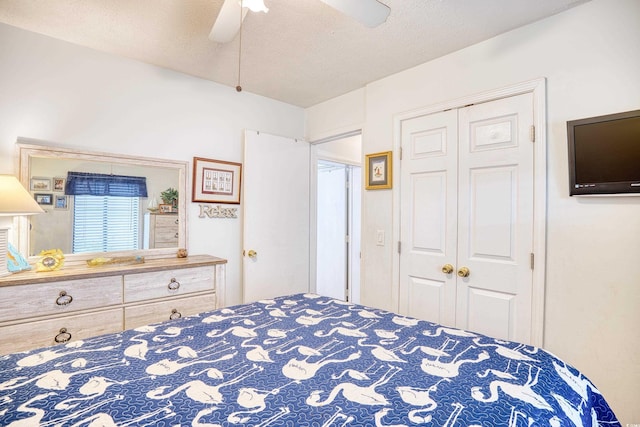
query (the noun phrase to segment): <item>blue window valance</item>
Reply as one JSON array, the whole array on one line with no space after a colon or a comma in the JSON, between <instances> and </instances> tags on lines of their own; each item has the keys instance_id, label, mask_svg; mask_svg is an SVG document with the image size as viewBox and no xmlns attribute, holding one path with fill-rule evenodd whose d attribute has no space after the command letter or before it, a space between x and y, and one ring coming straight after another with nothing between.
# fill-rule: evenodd
<instances>
[{"instance_id":1,"label":"blue window valance","mask_svg":"<svg viewBox=\"0 0 640 427\"><path fill-rule=\"evenodd\" d=\"M147 197L146 177L142 177L128 176L69 171L67 175L67 179L65 187L65 194L70 195L116 196L119 197Z\"/></svg>"}]
</instances>

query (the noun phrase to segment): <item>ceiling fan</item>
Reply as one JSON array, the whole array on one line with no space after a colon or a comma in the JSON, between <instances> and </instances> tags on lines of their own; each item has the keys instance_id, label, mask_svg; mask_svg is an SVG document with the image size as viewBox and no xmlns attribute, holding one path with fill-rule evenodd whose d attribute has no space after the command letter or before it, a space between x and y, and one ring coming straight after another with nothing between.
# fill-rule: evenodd
<instances>
[{"instance_id":1,"label":"ceiling fan","mask_svg":"<svg viewBox=\"0 0 640 427\"><path fill-rule=\"evenodd\" d=\"M222 7L209 35L209 39L218 43L226 43L234 39L239 30L248 10L267 12L268 10L264 5L263 0L225 0ZM319 0L326 4L354 19L366 26L372 28L377 26L385 22L390 12L390 8L384 4L377 0Z\"/></svg>"}]
</instances>

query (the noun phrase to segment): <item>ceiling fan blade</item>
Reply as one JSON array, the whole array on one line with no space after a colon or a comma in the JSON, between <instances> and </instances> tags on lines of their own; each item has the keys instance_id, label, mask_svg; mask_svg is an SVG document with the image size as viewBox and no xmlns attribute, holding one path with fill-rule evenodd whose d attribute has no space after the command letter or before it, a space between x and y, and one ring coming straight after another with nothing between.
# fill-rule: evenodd
<instances>
[{"instance_id":1,"label":"ceiling fan blade","mask_svg":"<svg viewBox=\"0 0 640 427\"><path fill-rule=\"evenodd\" d=\"M241 7L241 2L238 0L225 0L209 35L209 39L218 43L226 43L231 41L239 31L241 23L241 18L243 21L247 13L248 9ZM242 18L239 17L242 12Z\"/></svg>"},{"instance_id":2,"label":"ceiling fan blade","mask_svg":"<svg viewBox=\"0 0 640 427\"><path fill-rule=\"evenodd\" d=\"M356 1L352 0L321 0L322 2L351 17L366 26L372 28L377 26L385 22L390 12L390 8L384 4L376 0L360 0Z\"/></svg>"}]
</instances>

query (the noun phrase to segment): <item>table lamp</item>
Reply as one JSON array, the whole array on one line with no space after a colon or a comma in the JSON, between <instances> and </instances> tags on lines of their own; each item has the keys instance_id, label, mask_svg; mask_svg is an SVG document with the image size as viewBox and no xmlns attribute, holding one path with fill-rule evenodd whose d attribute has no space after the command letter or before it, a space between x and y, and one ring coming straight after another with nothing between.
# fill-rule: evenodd
<instances>
[{"instance_id":1,"label":"table lamp","mask_svg":"<svg viewBox=\"0 0 640 427\"><path fill-rule=\"evenodd\" d=\"M12 225L14 216L38 214L44 212L31 195L22 185L16 177L12 175L4 175L0 174L0 277L10 274L7 268L8 236L8 232Z\"/></svg>"}]
</instances>

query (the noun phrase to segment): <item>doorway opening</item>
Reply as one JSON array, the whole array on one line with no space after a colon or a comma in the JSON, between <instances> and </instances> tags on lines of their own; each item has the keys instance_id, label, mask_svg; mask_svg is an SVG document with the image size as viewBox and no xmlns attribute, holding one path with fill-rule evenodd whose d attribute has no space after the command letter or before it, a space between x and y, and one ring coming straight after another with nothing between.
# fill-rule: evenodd
<instances>
[{"instance_id":1,"label":"doorway opening","mask_svg":"<svg viewBox=\"0 0 640 427\"><path fill-rule=\"evenodd\" d=\"M312 145L312 175L315 179L315 210L312 206L312 254L311 289L319 294L356 303L360 302L360 251L361 229L361 169L360 165L361 145L361 134L345 138L340 138Z\"/></svg>"}]
</instances>

